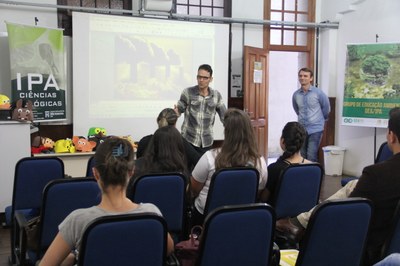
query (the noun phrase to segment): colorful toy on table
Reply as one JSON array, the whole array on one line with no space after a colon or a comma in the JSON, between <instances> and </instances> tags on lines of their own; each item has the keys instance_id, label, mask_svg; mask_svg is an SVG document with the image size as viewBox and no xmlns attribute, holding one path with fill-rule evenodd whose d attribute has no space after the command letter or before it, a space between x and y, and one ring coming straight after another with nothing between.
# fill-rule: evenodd
<instances>
[{"instance_id":1,"label":"colorful toy on table","mask_svg":"<svg viewBox=\"0 0 400 266\"><path fill-rule=\"evenodd\" d=\"M96 147L97 143L94 141L87 140L85 137L73 136L73 138L72 140L74 145L76 149L76 151L83 152L91 152Z\"/></svg>"},{"instance_id":2,"label":"colorful toy on table","mask_svg":"<svg viewBox=\"0 0 400 266\"><path fill-rule=\"evenodd\" d=\"M128 140L132 145L133 148L135 152L137 151L137 147L138 147L137 143L134 143L136 142L132 139L131 135L127 135L125 136L121 136L120 138Z\"/></svg>"},{"instance_id":3,"label":"colorful toy on table","mask_svg":"<svg viewBox=\"0 0 400 266\"><path fill-rule=\"evenodd\" d=\"M12 118L13 120L22 121L33 121L33 114L32 110L33 106L31 100L20 99L13 103L11 107L12 111Z\"/></svg>"},{"instance_id":4,"label":"colorful toy on table","mask_svg":"<svg viewBox=\"0 0 400 266\"><path fill-rule=\"evenodd\" d=\"M54 145L54 149L56 153L75 153L76 149L72 141L73 140L66 138L68 139L61 139L56 141Z\"/></svg>"},{"instance_id":5,"label":"colorful toy on table","mask_svg":"<svg viewBox=\"0 0 400 266\"><path fill-rule=\"evenodd\" d=\"M38 136L36 137L35 137L32 143L31 149L31 153L33 154L44 153L53 153L54 151L54 142L51 138Z\"/></svg>"},{"instance_id":6,"label":"colorful toy on table","mask_svg":"<svg viewBox=\"0 0 400 266\"><path fill-rule=\"evenodd\" d=\"M10 109L11 106L9 97L5 95L1 94L0 95L0 109Z\"/></svg>"},{"instance_id":7,"label":"colorful toy on table","mask_svg":"<svg viewBox=\"0 0 400 266\"><path fill-rule=\"evenodd\" d=\"M102 143L104 142L104 141L107 137L107 133L105 128L99 127L91 127L88 132L88 140L96 142L96 146L93 149L94 152L98 146Z\"/></svg>"},{"instance_id":8,"label":"colorful toy on table","mask_svg":"<svg viewBox=\"0 0 400 266\"><path fill-rule=\"evenodd\" d=\"M11 106L9 97L5 95L1 94L0 95L0 120L10 120L12 115L11 114Z\"/></svg>"}]
</instances>

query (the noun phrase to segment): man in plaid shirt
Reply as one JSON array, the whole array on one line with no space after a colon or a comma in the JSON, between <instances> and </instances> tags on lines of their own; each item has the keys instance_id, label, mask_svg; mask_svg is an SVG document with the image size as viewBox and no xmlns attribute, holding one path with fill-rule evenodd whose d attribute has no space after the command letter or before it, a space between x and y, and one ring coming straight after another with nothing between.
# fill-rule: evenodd
<instances>
[{"instance_id":1,"label":"man in plaid shirt","mask_svg":"<svg viewBox=\"0 0 400 266\"><path fill-rule=\"evenodd\" d=\"M199 66L197 76L197 81L198 85L184 89L176 106L175 109L178 115L184 113L184 121L182 125L181 132L184 138L193 145L195 149L201 153L203 153L212 147L213 141L213 128L216 112L219 116L222 123L223 121L226 107L219 92L209 87L210 83L213 79L212 75L213 71L210 65L204 64Z\"/></svg>"}]
</instances>

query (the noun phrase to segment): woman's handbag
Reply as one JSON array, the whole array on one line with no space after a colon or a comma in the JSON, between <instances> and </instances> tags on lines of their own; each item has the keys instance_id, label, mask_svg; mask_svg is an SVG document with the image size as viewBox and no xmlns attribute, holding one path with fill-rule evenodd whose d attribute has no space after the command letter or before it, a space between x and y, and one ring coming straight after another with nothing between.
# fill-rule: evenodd
<instances>
[{"instance_id":1,"label":"woman's handbag","mask_svg":"<svg viewBox=\"0 0 400 266\"><path fill-rule=\"evenodd\" d=\"M194 266L196 262L197 256L198 258L199 241L202 231L203 230L201 226L195 226L191 229L190 238L186 240L180 242L176 244L175 249L175 254L179 261L181 266Z\"/></svg>"},{"instance_id":2,"label":"woman's handbag","mask_svg":"<svg viewBox=\"0 0 400 266\"><path fill-rule=\"evenodd\" d=\"M27 222L25 229L27 242L27 248L35 251L39 250L39 238L40 220L40 216L36 216L38 217L33 218Z\"/></svg>"}]
</instances>

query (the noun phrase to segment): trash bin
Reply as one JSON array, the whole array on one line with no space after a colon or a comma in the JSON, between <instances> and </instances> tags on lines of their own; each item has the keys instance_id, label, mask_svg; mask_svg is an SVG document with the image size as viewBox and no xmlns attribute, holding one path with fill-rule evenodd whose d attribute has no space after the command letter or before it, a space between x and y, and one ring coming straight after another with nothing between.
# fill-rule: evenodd
<instances>
[{"instance_id":1,"label":"trash bin","mask_svg":"<svg viewBox=\"0 0 400 266\"><path fill-rule=\"evenodd\" d=\"M325 174L327 175L331 175L335 176L338 175L342 175L343 165L344 156L345 148L336 146L326 146L322 148L324 154L324 158Z\"/></svg>"}]
</instances>

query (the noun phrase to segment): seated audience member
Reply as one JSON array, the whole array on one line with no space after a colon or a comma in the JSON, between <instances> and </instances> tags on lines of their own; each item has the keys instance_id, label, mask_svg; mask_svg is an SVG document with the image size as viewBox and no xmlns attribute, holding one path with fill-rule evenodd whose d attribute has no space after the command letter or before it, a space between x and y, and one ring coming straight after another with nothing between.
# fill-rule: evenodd
<instances>
[{"instance_id":1,"label":"seated audience member","mask_svg":"<svg viewBox=\"0 0 400 266\"><path fill-rule=\"evenodd\" d=\"M262 192L261 201L268 202L274 197L279 178L284 169L291 165L307 163L313 163L302 156L300 150L306 138L307 134L306 130L300 123L296 122L289 122L283 127L282 134L280 140L280 147L284 152L278 159L275 163L270 164L268 167L268 179L265 190Z\"/></svg>"},{"instance_id":2,"label":"seated audience member","mask_svg":"<svg viewBox=\"0 0 400 266\"><path fill-rule=\"evenodd\" d=\"M202 224L204 219L204 209L210 184L211 178L215 171L223 168L234 167L252 166L258 169L260 175L259 184L259 188L264 188L267 181L267 165L265 160L259 153L252 126L248 115L244 112L238 109L229 108L226 112L224 118L224 140L221 148L212 149L206 152L202 156L192 172L191 181L191 191L194 198L194 203L193 224Z\"/></svg>"},{"instance_id":3,"label":"seated audience member","mask_svg":"<svg viewBox=\"0 0 400 266\"><path fill-rule=\"evenodd\" d=\"M69 215L65 219L59 226L59 231L40 263L40 265L72 265L76 260L75 256L76 252L71 252L79 249L81 238L87 225L97 218L102 216L132 213L154 213L161 216L161 213L155 205L148 203L137 204L133 202L126 197L126 188L128 181L132 174L134 169L134 152L131 144L126 140L116 137L112 137L105 140L96 151L95 156L96 165L93 168L93 174L97 181L102 192L102 197L99 205L84 209L79 209L74 211ZM168 243L167 248L168 254L174 250L173 241L168 233ZM110 256L112 256L112 250L110 250Z\"/></svg>"},{"instance_id":4,"label":"seated audience member","mask_svg":"<svg viewBox=\"0 0 400 266\"><path fill-rule=\"evenodd\" d=\"M171 108L164 108L160 113L157 118L158 129L159 128L167 126L176 126L176 121L177 123L178 116L175 111ZM187 160L187 167L190 171L194 167L200 158L201 154L195 150L191 144L187 140L182 137L186 155ZM144 137L139 141L137 150L136 154L136 158L142 157L145 153L148 146L153 135L152 134Z\"/></svg>"},{"instance_id":5,"label":"seated audience member","mask_svg":"<svg viewBox=\"0 0 400 266\"><path fill-rule=\"evenodd\" d=\"M376 266L399 266L400 264L400 253L392 253L382 260L375 264L373 265Z\"/></svg>"},{"instance_id":6,"label":"seated audience member","mask_svg":"<svg viewBox=\"0 0 400 266\"><path fill-rule=\"evenodd\" d=\"M379 261L383 245L390 234L392 219L395 210L400 198L400 110L395 108L389 114L389 119L387 135L387 142L390 150L393 152L394 156L387 160L376 164L365 167L360 178L349 183L328 199L352 197L363 197L371 200L374 208L371 220L369 235L366 245L366 252L364 260L365 265L372 265ZM296 217L277 220L276 229L282 233L290 235L295 239L299 239L307 226L312 210L308 212L302 213Z\"/></svg>"},{"instance_id":7,"label":"seated audience member","mask_svg":"<svg viewBox=\"0 0 400 266\"><path fill-rule=\"evenodd\" d=\"M150 142L144 156L136 160L135 170L134 174L129 183L127 193L128 198L133 199L133 192L132 187L134 182L137 177L147 174L158 173L179 172L184 174L187 178L189 175L187 168L183 139L179 132L175 126L165 126L157 129L150 141Z\"/></svg>"}]
</instances>

